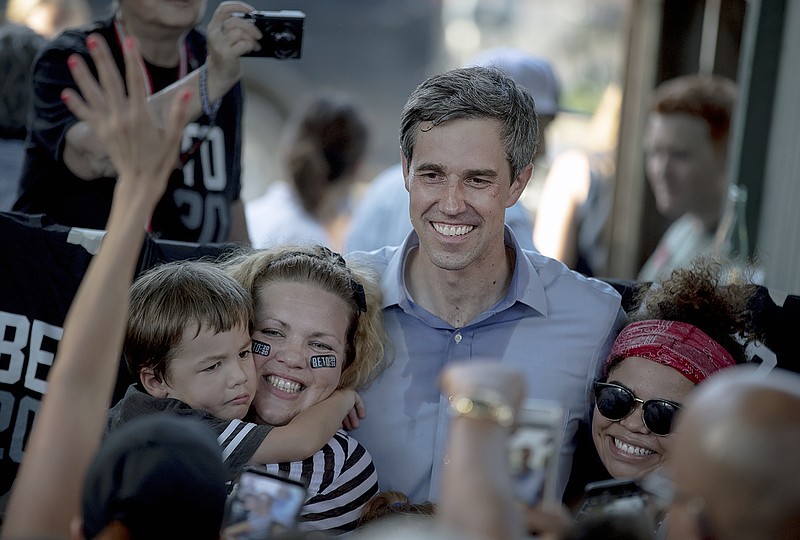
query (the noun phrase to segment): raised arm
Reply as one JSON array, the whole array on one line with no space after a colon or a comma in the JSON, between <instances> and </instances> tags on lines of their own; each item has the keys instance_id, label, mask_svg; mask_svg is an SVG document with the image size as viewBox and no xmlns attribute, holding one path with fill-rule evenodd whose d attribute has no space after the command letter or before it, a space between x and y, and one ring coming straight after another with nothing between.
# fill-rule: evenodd
<instances>
[{"instance_id":1,"label":"raised arm","mask_svg":"<svg viewBox=\"0 0 800 540\"><path fill-rule=\"evenodd\" d=\"M491 414L471 414L475 411L495 412L499 410L516 413L524 394L524 382L518 373L496 362L477 362L469 364L447 366L441 377L442 392L451 402L473 400L484 406L460 407L466 414L453 416L449 428L447 442L448 465L444 470L440 491L439 514L440 523L455 533L466 533L472 538L480 539L513 540L525 538L523 523L516 501L507 459L508 437L512 429L501 420L506 416L495 417Z\"/></svg>"},{"instance_id":2,"label":"raised arm","mask_svg":"<svg viewBox=\"0 0 800 540\"><path fill-rule=\"evenodd\" d=\"M317 403L299 414L286 425L273 428L254 455L251 462L255 464L262 464L301 461L313 455L325 445L342 426L343 419L349 418L351 423L353 418L352 411L356 409L360 418L364 417L363 403L355 391L348 389L340 389L335 391L327 398Z\"/></svg>"},{"instance_id":3,"label":"raised arm","mask_svg":"<svg viewBox=\"0 0 800 540\"><path fill-rule=\"evenodd\" d=\"M188 119L189 94L182 94L171 102L165 128L159 128L147 104L144 80L138 66L141 59L131 40L124 43L128 96L106 43L98 34L87 37L87 46L98 70L99 84L95 81L83 60L77 55L70 56L69 65L83 98L74 91L65 89L62 98L73 113L97 133L120 176L115 191L107 231L99 251L90 264L68 313L57 355L49 374L46 393L43 397L14 487L2 531L2 538L41 537L68 537L71 519L80 513L80 498L85 472L101 440L106 413L112 395L126 324L129 288L135 272L139 249L145 237L144 225L166 186L167 179L176 164L182 133Z\"/></svg>"}]
</instances>

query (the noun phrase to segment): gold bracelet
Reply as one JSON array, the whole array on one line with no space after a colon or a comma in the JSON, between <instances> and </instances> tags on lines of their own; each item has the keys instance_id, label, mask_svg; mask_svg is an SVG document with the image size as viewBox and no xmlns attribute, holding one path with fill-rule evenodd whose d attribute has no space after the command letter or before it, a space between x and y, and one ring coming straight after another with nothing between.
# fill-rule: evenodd
<instances>
[{"instance_id":1,"label":"gold bracelet","mask_svg":"<svg viewBox=\"0 0 800 540\"><path fill-rule=\"evenodd\" d=\"M504 427L510 427L514 422L515 413L513 407L497 392L485 389L474 389L467 395L449 396L450 412L453 416L461 416L469 418L490 420Z\"/></svg>"}]
</instances>

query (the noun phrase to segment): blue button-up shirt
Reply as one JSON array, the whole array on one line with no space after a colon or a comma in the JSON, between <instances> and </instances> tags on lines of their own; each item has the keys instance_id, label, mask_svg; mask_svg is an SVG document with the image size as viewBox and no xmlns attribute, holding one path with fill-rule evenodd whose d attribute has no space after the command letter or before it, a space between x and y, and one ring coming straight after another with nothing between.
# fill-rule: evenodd
<instances>
[{"instance_id":1,"label":"blue button-up shirt","mask_svg":"<svg viewBox=\"0 0 800 540\"><path fill-rule=\"evenodd\" d=\"M402 245L369 252L350 253L350 257L367 262L380 273L384 297L383 306L388 336L386 355L390 365L370 387L359 392L367 407L367 417L354 435L372 454L382 490L397 490L406 493L413 501L436 500L447 452L448 402L438 386L439 376L446 364L489 358L518 369L526 379L527 397L559 402L566 410L559 462L558 496L562 495L568 479L574 448L573 439L580 421L589 421L591 384L625 320L618 293L607 284L572 271L559 262L532 251L523 251L507 226L504 240L517 254L513 276L506 296L463 328L456 328L416 304L408 292L403 271L409 251L419 248L419 239L412 230Z\"/></svg>"}]
</instances>

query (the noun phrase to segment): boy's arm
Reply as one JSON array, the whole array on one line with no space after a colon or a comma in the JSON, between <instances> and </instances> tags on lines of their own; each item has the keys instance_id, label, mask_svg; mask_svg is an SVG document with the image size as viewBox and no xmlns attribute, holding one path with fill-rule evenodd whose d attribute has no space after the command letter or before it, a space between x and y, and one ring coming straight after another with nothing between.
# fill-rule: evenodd
<instances>
[{"instance_id":1,"label":"boy's arm","mask_svg":"<svg viewBox=\"0 0 800 540\"><path fill-rule=\"evenodd\" d=\"M129 40L124 47L129 96L125 95L124 86L106 43L99 35L91 35L86 40L99 75L99 86L81 58L72 55L68 63L84 98L71 90L65 90L63 98L73 113L97 132L120 175L116 185L106 234L84 277L64 323L64 334L48 378L46 393L43 397L13 489L2 533L3 538L32 537L69 537L71 518L80 515L80 499L85 472L101 441L106 413L114 387L126 324L129 291L144 236L144 226L165 188L169 174L176 164L182 132L188 119L188 95L173 101L166 129L157 128L148 108L138 52Z\"/></svg>"},{"instance_id":2,"label":"boy's arm","mask_svg":"<svg viewBox=\"0 0 800 540\"><path fill-rule=\"evenodd\" d=\"M301 461L313 455L325 445L342 426L343 418L348 417L354 408L358 411L358 416L363 418L363 404L355 391L348 389L339 389L327 398L300 413L287 424L273 428L251 458L253 464L262 464Z\"/></svg>"}]
</instances>

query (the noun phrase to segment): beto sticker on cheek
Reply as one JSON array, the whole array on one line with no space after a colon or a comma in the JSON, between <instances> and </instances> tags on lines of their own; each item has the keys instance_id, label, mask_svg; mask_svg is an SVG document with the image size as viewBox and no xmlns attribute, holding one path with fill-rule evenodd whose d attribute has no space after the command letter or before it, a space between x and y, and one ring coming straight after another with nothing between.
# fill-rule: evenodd
<instances>
[{"instance_id":1,"label":"beto sticker on cheek","mask_svg":"<svg viewBox=\"0 0 800 540\"><path fill-rule=\"evenodd\" d=\"M336 368L336 355L322 355L320 356L312 356L310 360L312 368Z\"/></svg>"},{"instance_id":2,"label":"beto sticker on cheek","mask_svg":"<svg viewBox=\"0 0 800 540\"><path fill-rule=\"evenodd\" d=\"M253 353L262 356L269 356L271 348L269 344L259 341L253 340L251 349Z\"/></svg>"}]
</instances>

